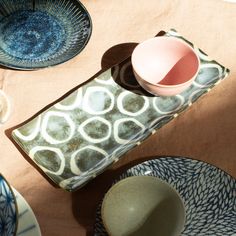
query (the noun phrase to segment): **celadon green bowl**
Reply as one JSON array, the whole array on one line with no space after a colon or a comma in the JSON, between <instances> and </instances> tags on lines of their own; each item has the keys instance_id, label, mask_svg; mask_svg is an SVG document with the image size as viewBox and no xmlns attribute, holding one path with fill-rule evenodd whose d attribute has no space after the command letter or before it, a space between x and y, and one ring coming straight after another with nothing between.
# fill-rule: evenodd
<instances>
[{"instance_id":1,"label":"celadon green bowl","mask_svg":"<svg viewBox=\"0 0 236 236\"><path fill-rule=\"evenodd\" d=\"M148 176L133 176L120 181L114 185L106 194L102 204L101 214L104 225L109 235L114 236L173 236L180 235L183 229L185 220L185 210L183 201L177 191L166 182L156 177Z\"/></svg>"}]
</instances>

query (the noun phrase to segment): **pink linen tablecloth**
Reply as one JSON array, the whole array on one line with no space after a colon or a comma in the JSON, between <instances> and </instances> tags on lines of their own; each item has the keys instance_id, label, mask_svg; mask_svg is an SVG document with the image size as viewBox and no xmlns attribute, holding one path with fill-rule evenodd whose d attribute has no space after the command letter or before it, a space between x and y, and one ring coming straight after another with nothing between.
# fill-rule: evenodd
<instances>
[{"instance_id":1,"label":"pink linen tablecloth","mask_svg":"<svg viewBox=\"0 0 236 236\"><path fill-rule=\"evenodd\" d=\"M82 53L73 59L61 65L51 68L35 71L18 71L0 68L0 86L9 96L12 106L12 112L10 118L4 125L0 126L0 171L9 181L25 198L31 206L39 222L43 236L75 236L92 235L93 225L97 206L112 180L127 167L140 162L148 157L162 155L174 155L187 156L211 163L236 177L236 101L235 97L236 85L236 33L235 29L236 15L236 4L230 3L220 0L158 0L97 0L83 1L82 2L91 14L93 25L93 31L91 39ZM155 35L161 30L167 30L174 27L181 34L202 49L217 61L231 70L230 76L197 102L185 112L157 132L141 145L127 154L109 170L105 172L76 193L69 193L53 187L26 161L4 133L5 130L26 120L45 106L60 97L70 89L87 80L101 69L107 68L117 63L129 55L134 47L133 42L140 42Z\"/></svg>"}]
</instances>

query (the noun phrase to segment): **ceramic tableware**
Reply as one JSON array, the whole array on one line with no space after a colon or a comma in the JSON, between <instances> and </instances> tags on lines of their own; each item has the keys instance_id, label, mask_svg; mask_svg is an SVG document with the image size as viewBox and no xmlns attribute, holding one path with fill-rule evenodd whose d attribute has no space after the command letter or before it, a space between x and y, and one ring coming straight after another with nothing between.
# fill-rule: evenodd
<instances>
[{"instance_id":1,"label":"ceramic tableware","mask_svg":"<svg viewBox=\"0 0 236 236\"><path fill-rule=\"evenodd\" d=\"M23 197L17 190L13 188L13 191L15 195L18 208L18 225L17 229L16 236L41 236L41 233L39 225L35 216L31 208L24 198Z\"/></svg>"},{"instance_id":2,"label":"ceramic tableware","mask_svg":"<svg viewBox=\"0 0 236 236\"><path fill-rule=\"evenodd\" d=\"M14 193L11 187L8 183L6 179L0 174L0 235L7 236L15 236L18 222L18 211L17 204Z\"/></svg>"},{"instance_id":3,"label":"ceramic tableware","mask_svg":"<svg viewBox=\"0 0 236 236\"><path fill-rule=\"evenodd\" d=\"M56 65L67 61L80 53L87 43L90 37L92 29L91 19L87 11L80 1L74 0L63 1L51 0L1 0L0 5L0 64L4 66L18 69L29 70L42 68Z\"/></svg>"},{"instance_id":4,"label":"ceramic tableware","mask_svg":"<svg viewBox=\"0 0 236 236\"><path fill-rule=\"evenodd\" d=\"M185 216L184 204L178 193L166 182L158 178L150 176L134 176L125 179L113 185L104 198L102 206L102 219L109 235L114 236L145 236L143 235L154 236L158 235L165 236L176 236L180 234L183 228Z\"/></svg>"},{"instance_id":5,"label":"ceramic tableware","mask_svg":"<svg viewBox=\"0 0 236 236\"><path fill-rule=\"evenodd\" d=\"M208 235L231 236L236 235L236 180L228 174L214 166L211 165L204 162L191 159L184 157L177 157L171 156L169 157L158 157L158 159L149 160L133 167L124 172L115 182L116 182L131 176L150 176L157 177L169 183L174 188L177 190L184 202L186 213L186 219L183 231L180 236L204 236ZM107 233L102 223L101 212L101 205L98 207L95 226L95 236L106 236ZM118 225L122 229L123 225Z\"/></svg>"},{"instance_id":6,"label":"ceramic tableware","mask_svg":"<svg viewBox=\"0 0 236 236\"><path fill-rule=\"evenodd\" d=\"M142 89L135 79L132 70L130 58L107 70L88 82L74 89L61 99L51 104L43 109L34 116L20 125L12 129L8 133L11 139L19 149L27 154L26 158L33 161L41 170L46 175L58 186L69 191L73 191L81 187L106 169L113 163L119 160L123 154L137 146L157 130L170 121L200 98L204 94L211 90L214 86L227 77L229 70L218 63L209 59L204 53L195 47L201 62L201 68L198 75L192 85L182 93L175 96L167 97L159 97L151 95ZM182 40L186 40L175 31L171 30L165 34L169 37L177 37Z\"/></svg>"},{"instance_id":7,"label":"ceramic tableware","mask_svg":"<svg viewBox=\"0 0 236 236\"><path fill-rule=\"evenodd\" d=\"M198 56L192 47L183 41L177 38L169 37L164 37L162 36L149 39L139 44L134 50L132 54L131 58L134 74L137 80L142 87L149 92L155 95L166 96L172 96L180 93L189 87L198 74L200 62Z\"/></svg>"}]
</instances>

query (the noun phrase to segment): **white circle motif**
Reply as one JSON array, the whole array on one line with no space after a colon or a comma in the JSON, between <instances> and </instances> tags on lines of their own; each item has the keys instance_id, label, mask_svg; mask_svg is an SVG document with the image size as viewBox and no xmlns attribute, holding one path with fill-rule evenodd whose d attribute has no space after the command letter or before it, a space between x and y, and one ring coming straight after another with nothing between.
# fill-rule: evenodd
<instances>
[{"instance_id":1,"label":"white circle motif","mask_svg":"<svg viewBox=\"0 0 236 236\"><path fill-rule=\"evenodd\" d=\"M204 93L204 90L200 89L195 91L189 96L189 102L190 104L194 102L193 99L195 95L201 92ZM207 92L207 89L205 89L205 92ZM199 95L199 97L200 97L200 96Z\"/></svg>"},{"instance_id":2,"label":"white circle motif","mask_svg":"<svg viewBox=\"0 0 236 236\"><path fill-rule=\"evenodd\" d=\"M184 103L184 97L180 95L178 95L174 96L180 100L180 104L175 108L172 110L168 111L164 111L160 110L160 107L159 109L156 103L157 98L158 100L158 97L155 97L153 100L153 105L157 112L161 114L169 114L176 111L180 108L181 108L181 107Z\"/></svg>"},{"instance_id":3,"label":"white circle motif","mask_svg":"<svg viewBox=\"0 0 236 236\"><path fill-rule=\"evenodd\" d=\"M83 137L89 142L95 143L99 143L104 141L108 139L111 135L112 127L110 122L105 119L101 117L95 116L97 117L92 117L83 122L79 127L78 130ZM105 137L101 138L93 138L88 135L84 130L84 127L89 123L93 121L97 121L95 120L100 121L106 125L107 125L108 129L108 133Z\"/></svg>"},{"instance_id":4,"label":"white circle motif","mask_svg":"<svg viewBox=\"0 0 236 236\"><path fill-rule=\"evenodd\" d=\"M74 152L71 157L70 165L72 173L77 174L75 175L80 175L82 171L80 169L77 165L76 162L76 157L78 153L86 149L90 149L96 151L100 153L106 157L107 157L108 154L102 149L95 146L89 145L87 146L86 146Z\"/></svg>"},{"instance_id":5,"label":"white circle motif","mask_svg":"<svg viewBox=\"0 0 236 236\"><path fill-rule=\"evenodd\" d=\"M106 113L112 110L114 106L114 96L107 88L98 86L95 86L87 88L86 92L83 99L83 110L84 110L90 114L97 115L105 114ZM107 108L106 109L97 111L90 108L89 101L89 97L93 92L97 92L98 91L104 92L110 97L111 101L110 106ZM97 103L104 106L105 104L104 105L105 100L104 97L99 98L102 100L98 101L97 102ZM101 104L102 103L104 104Z\"/></svg>"},{"instance_id":6,"label":"white circle motif","mask_svg":"<svg viewBox=\"0 0 236 236\"><path fill-rule=\"evenodd\" d=\"M79 108L81 106L82 98L82 88L79 88L77 92L77 93L74 103L73 103L69 105L65 105L58 103L54 105L54 107L60 110L72 110L76 108Z\"/></svg>"},{"instance_id":7,"label":"white circle motif","mask_svg":"<svg viewBox=\"0 0 236 236\"><path fill-rule=\"evenodd\" d=\"M25 141L30 141L34 139L37 135L40 129L41 117L41 115L39 115L37 120L36 123L36 124L33 131L28 135L23 135L18 129L13 131L14 134L19 138Z\"/></svg>"},{"instance_id":8,"label":"white circle motif","mask_svg":"<svg viewBox=\"0 0 236 236\"><path fill-rule=\"evenodd\" d=\"M170 118L174 116L172 115L166 115L162 116L157 118L158 119L153 120L149 126L149 128L154 130L155 131L156 131L154 127L156 126L154 125L156 125L162 120L166 118Z\"/></svg>"},{"instance_id":9,"label":"white circle motif","mask_svg":"<svg viewBox=\"0 0 236 236\"><path fill-rule=\"evenodd\" d=\"M220 75L222 74L222 70L221 66L220 66L217 64L212 63L208 63L206 64L202 64L200 65L200 69L209 68L216 68L218 71L218 75L212 78L211 81L208 81L207 84L202 84L196 81L196 78L193 82L193 84L197 87L202 88L209 87L213 81L219 78L219 74Z\"/></svg>"},{"instance_id":10,"label":"white circle motif","mask_svg":"<svg viewBox=\"0 0 236 236\"><path fill-rule=\"evenodd\" d=\"M58 144L63 143L68 141L73 137L75 130L75 125L72 120L68 114L56 111L50 111L46 113L43 119L41 129L41 133L43 137L48 143L53 144ZM48 134L47 131L48 122L51 116L61 117L65 119L70 128L70 132L69 136L65 139L63 140L59 140L55 139Z\"/></svg>"},{"instance_id":11,"label":"white circle motif","mask_svg":"<svg viewBox=\"0 0 236 236\"><path fill-rule=\"evenodd\" d=\"M30 150L29 155L31 158L31 159L35 161L34 159L35 155L38 151L42 151L46 150L51 151L57 154L57 155L61 161L59 169L56 172L49 170L43 166L38 164L43 171L48 172L55 175L61 175L63 173L65 166L65 159L61 150L60 149L46 146L35 146Z\"/></svg>"},{"instance_id":12,"label":"white circle motif","mask_svg":"<svg viewBox=\"0 0 236 236\"><path fill-rule=\"evenodd\" d=\"M144 99L144 104L143 106L139 111L135 112L131 112L124 109L123 104L123 100L125 97L126 96L130 94L134 94L128 91L125 91L123 92L118 96L117 101L117 106L121 113L131 116L137 116L143 113L149 106L149 101L147 97L143 96L138 96L141 97Z\"/></svg>"},{"instance_id":13,"label":"white circle motif","mask_svg":"<svg viewBox=\"0 0 236 236\"><path fill-rule=\"evenodd\" d=\"M123 119L116 120L114 123L114 138L116 141L117 142L121 144L127 144L129 142L133 141L137 141L137 139L133 140L125 139L120 138L119 135L119 125L124 122L129 121L133 122L139 126L142 130L141 132L143 132L145 130L145 126L137 120L133 118L121 118Z\"/></svg>"}]
</instances>

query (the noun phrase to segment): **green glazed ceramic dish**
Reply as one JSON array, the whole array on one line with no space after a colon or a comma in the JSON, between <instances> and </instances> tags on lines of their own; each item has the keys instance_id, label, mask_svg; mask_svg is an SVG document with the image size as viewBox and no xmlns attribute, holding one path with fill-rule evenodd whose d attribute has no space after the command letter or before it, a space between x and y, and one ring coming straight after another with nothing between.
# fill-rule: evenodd
<instances>
[{"instance_id":1,"label":"green glazed ceramic dish","mask_svg":"<svg viewBox=\"0 0 236 236\"><path fill-rule=\"evenodd\" d=\"M176 31L171 30L165 34L170 37L176 37L187 42L193 47L200 59L200 70L198 75L192 85L186 90L180 94L170 97L160 97L149 94L142 89L137 82L132 72L132 68L130 58L98 75L95 79L91 80L68 93L64 98L45 108L32 118L13 129L12 136L14 142L20 150L24 152L31 161L58 186L69 191L73 191L79 188L95 177L106 169L113 163L119 160L122 155L139 144L164 125L190 106L228 75L229 71L218 63L212 60L200 50L181 36Z\"/></svg>"},{"instance_id":2,"label":"green glazed ceramic dish","mask_svg":"<svg viewBox=\"0 0 236 236\"><path fill-rule=\"evenodd\" d=\"M148 176L133 176L122 180L112 186L105 196L102 205L101 213L103 221L109 235L114 236L145 236L143 235L154 236L158 235L165 236L179 236L183 229L185 220L185 213L184 204L180 196L174 188L166 182L156 177Z\"/></svg>"}]
</instances>

